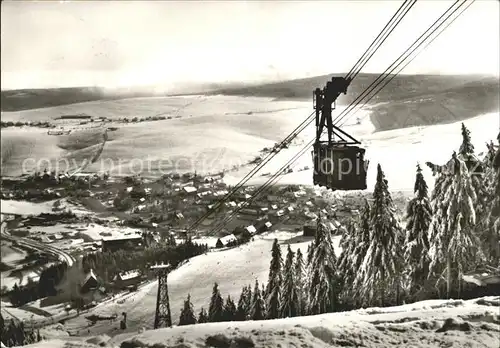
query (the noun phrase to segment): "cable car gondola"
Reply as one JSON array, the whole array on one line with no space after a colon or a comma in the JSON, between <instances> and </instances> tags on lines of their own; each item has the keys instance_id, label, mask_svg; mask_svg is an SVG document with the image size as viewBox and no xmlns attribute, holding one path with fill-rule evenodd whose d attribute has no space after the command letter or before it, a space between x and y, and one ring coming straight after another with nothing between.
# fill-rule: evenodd
<instances>
[{"instance_id":1,"label":"cable car gondola","mask_svg":"<svg viewBox=\"0 0 500 348\"><path fill-rule=\"evenodd\" d=\"M316 140L313 146L313 161L314 165L313 184L333 190L363 190L367 188L366 177L368 162L364 159L365 149L358 146L360 142L333 124L332 115L332 110L335 109L335 102L338 96L342 93L346 94L350 80L340 77L333 77L332 80L327 82L326 87L322 90L318 88L314 91L313 100L314 108L316 111ZM320 138L326 125L328 136L328 141L322 141Z\"/></svg>"}]
</instances>

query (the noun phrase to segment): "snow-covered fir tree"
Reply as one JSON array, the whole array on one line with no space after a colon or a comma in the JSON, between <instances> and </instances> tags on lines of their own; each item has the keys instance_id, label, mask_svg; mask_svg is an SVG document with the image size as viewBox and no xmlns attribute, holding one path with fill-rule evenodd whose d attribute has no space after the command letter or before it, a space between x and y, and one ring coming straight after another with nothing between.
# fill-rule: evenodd
<instances>
[{"instance_id":1,"label":"snow-covered fir tree","mask_svg":"<svg viewBox=\"0 0 500 348\"><path fill-rule=\"evenodd\" d=\"M223 315L224 303L222 297L218 288L218 284L216 282L213 287L213 290L211 299L208 312L208 316L209 322L222 322L223 320Z\"/></svg>"},{"instance_id":2,"label":"snow-covered fir tree","mask_svg":"<svg viewBox=\"0 0 500 348\"><path fill-rule=\"evenodd\" d=\"M459 148L458 156L457 157L465 163L468 170L472 186L474 189L476 197L474 201L474 205L477 221L481 221L487 208L487 194L484 183L484 162L479 159L475 156L474 147L471 141L471 137L470 132L462 122L461 130L462 136L462 142Z\"/></svg>"},{"instance_id":3,"label":"snow-covered fir tree","mask_svg":"<svg viewBox=\"0 0 500 348\"><path fill-rule=\"evenodd\" d=\"M359 300L361 294L359 290L364 284L356 284L356 275L362 264L369 246L370 222L370 206L368 200L364 198L364 203L359 217L346 223L346 228L344 229L340 244L342 251L338 261L338 266L339 274L342 279L343 288L342 295L344 304L360 304L363 302Z\"/></svg>"},{"instance_id":4,"label":"snow-covered fir tree","mask_svg":"<svg viewBox=\"0 0 500 348\"><path fill-rule=\"evenodd\" d=\"M428 233L430 224L432 217L432 210L428 193L428 187L421 170L420 165L417 165L417 171L414 189L415 197L408 202L406 217L407 217L405 245L405 261L409 282L408 286L411 294L417 293L423 287L428 276L430 259L429 258L429 246Z\"/></svg>"},{"instance_id":5,"label":"snow-covered fir tree","mask_svg":"<svg viewBox=\"0 0 500 348\"><path fill-rule=\"evenodd\" d=\"M307 297L305 291L306 277L304 261L303 255L299 247L297 251L294 265L296 286L298 294L298 315L305 315L306 305L306 301Z\"/></svg>"},{"instance_id":6,"label":"snow-covered fir tree","mask_svg":"<svg viewBox=\"0 0 500 348\"><path fill-rule=\"evenodd\" d=\"M291 249L290 245L288 245L286 259L284 268L283 287L281 300L280 315L281 318L294 317L299 314L299 297L298 293L296 271L294 261L295 254Z\"/></svg>"},{"instance_id":7,"label":"snow-covered fir tree","mask_svg":"<svg viewBox=\"0 0 500 348\"><path fill-rule=\"evenodd\" d=\"M268 319L274 319L279 318L280 312L280 304L282 281L283 277L282 276L283 261L281 253L281 249L277 239L275 239L273 244L271 253L272 257L270 264L269 275L268 281L266 289L266 307L267 311Z\"/></svg>"},{"instance_id":8,"label":"snow-covered fir tree","mask_svg":"<svg viewBox=\"0 0 500 348\"><path fill-rule=\"evenodd\" d=\"M379 163L377 169L377 177L373 195L373 202L371 207L369 245L362 266L358 273L358 278L355 284L363 284L361 291L365 303L372 305L377 303L382 306L397 303L402 280L401 274L403 269L403 253L402 246L404 239L402 229L396 216L395 209L388 187L388 182Z\"/></svg>"},{"instance_id":9,"label":"snow-covered fir tree","mask_svg":"<svg viewBox=\"0 0 500 348\"><path fill-rule=\"evenodd\" d=\"M356 301L356 293L354 283L356 277L356 273L359 268L355 265L359 256L355 254L357 247L358 234L360 230L354 221L347 222L340 241L340 247L342 251L338 259L337 264L338 273L341 280L342 288L341 296L343 304L351 303Z\"/></svg>"},{"instance_id":10,"label":"snow-covered fir tree","mask_svg":"<svg viewBox=\"0 0 500 348\"><path fill-rule=\"evenodd\" d=\"M200 324L203 323L207 323L208 321L208 315L205 309L202 307L199 313L198 317L198 321L196 321Z\"/></svg>"},{"instance_id":11,"label":"snow-covered fir tree","mask_svg":"<svg viewBox=\"0 0 500 348\"><path fill-rule=\"evenodd\" d=\"M474 231L476 217L474 207L474 203L476 196L466 164L458 158L457 154L453 153L451 160L439 170L439 176L436 181L437 192L433 193L431 204L433 215L429 229L430 255L431 259L430 270L435 277L441 280L442 274L446 274L445 279L447 296L451 297L453 285L459 285L462 274L475 267L477 260L478 247L480 243Z\"/></svg>"},{"instance_id":12,"label":"snow-covered fir tree","mask_svg":"<svg viewBox=\"0 0 500 348\"><path fill-rule=\"evenodd\" d=\"M244 286L242 289L238 302L237 308L236 311L235 320L242 321L246 320L248 317L249 313L249 309L251 302L251 293L248 291L250 287Z\"/></svg>"},{"instance_id":13,"label":"snow-covered fir tree","mask_svg":"<svg viewBox=\"0 0 500 348\"><path fill-rule=\"evenodd\" d=\"M236 320L236 313L237 311L236 306L234 302L231 298L229 294L224 305L224 307L223 318L224 316L224 321L232 321Z\"/></svg>"},{"instance_id":14,"label":"snow-covered fir tree","mask_svg":"<svg viewBox=\"0 0 500 348\"><path fill-rule=\"evenodd\" d=\"M246 307L247 318L249 315L252 307L253 301L253 295L252 286L250 285L248 285L246 289Z\"/></svg>"},{"instance_id":15,"label":"snow-covered fir tree","mask_svg":"<svg viewBox=\"0 0 500 348\"><path fill-rule=\"evenodd\" d=\"M188 296L186 300L184 301L184 305L181 311L179 322L179 326L196 324L197 321L194 312L193 306L191 302L190 295L189 293Z\"/></svg>"},{"instance_id":16,"label":"snow-covered fir tree","mask_svg":"<svg viewBox=\"0 0 500 348\"><path fill-rule=\"evenodd\" d=\"M479 234L482 241L483 249L485 256L485 261L492 266L500 266L500 132L498 138L499 144L497 147L492 141L487 146L487 153L484 159L484 166L485 170L484 181L484 212L477 222Z\"/></svg>"},{"instance_id":17,"label":"snow-covered fir tree","mask_svg":"<svg viewBox=\"0 0 500 348\"><path fill-rule=\"evenodd\" d=\"M252 300L252 305L249 316L251 320L264 320L266 317L264 300L262 296L258 281L256 279Z\"/></svg>"},{"instance_id":18,"label":"snow-covered fir tree","mask_svg":"<svg viewBox=\"0 0 500 348\"><path fill-rule=\"evenodd\" d=\"M264 295L266 292L267 287L263 284L261 286L261 295L263 299L265 299ZM267 316L267 304L265 300L264 301L264 314L265 312ZM281 292L280 293L281 295Z\"/></svg>"},{"instance_id":19,"label":"snow-covered fir tree","mask_svg":"<svg viewBox=\"0 0 500 348\"><path fill-rule=\"evenodd\" d=\"M317 227L317 237L314 243L314 251L309 273L310 277L307 287L308 299L308 314L312 315L330 312L335 310L338 302L338 277L336 273L336 257L334 251L330 232L324 224L318 218Z\"/></svg>"},{"instance_id":20,"label":"snow-covered fir tree","mask_svg":"<svg viewBox=\"0 0 500 348\"><path fill-rule=\"evenodd\" d=\"M461 125L462 140L462 144L460 145L459 152L462 155L466 156L470 155L474 153L474 146L473 146L471 141L470 130L466 128L465 124L463 122Z\"/></svg>"},{"instance_id":21,"label":"snow-covered fir tree","mask_svg":"<svg viewBox=\"0 0 500 348\"><path fill-rule=\"evenodd\" d=\"M307 250L306 254L307 254L307 261L306 265L308 268L311 263L313 257L313 253L314 249L313 248L313 244L309 244Z\"/></svg>"}]
</instances>

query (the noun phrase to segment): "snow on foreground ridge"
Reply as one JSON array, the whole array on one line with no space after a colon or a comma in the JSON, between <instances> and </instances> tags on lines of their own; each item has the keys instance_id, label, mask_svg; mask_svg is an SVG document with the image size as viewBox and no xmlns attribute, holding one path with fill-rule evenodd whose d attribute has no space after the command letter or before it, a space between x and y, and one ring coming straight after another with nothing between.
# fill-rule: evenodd
<instances>
[{"instance_id":1,"label":"snow on foreground ridge","mask_svg":"<svg viewBox=\"0 0 500 348\"><path fill-rule=\"evenodd\" d=\"M117 336L106 344L110 347L119 347L123 341L140 340L145 348L156 343L169 347L206 347L205 342L209 336L220 335L215 341L223 341L223 336L232 341L232 345L213 345L217 347L308 347L312 348L327 347L389 347L394 346L417 347L500 347L500 297L486 297L467 301L459 300L431 300L389 308L370 308L347 312L326 314L313 316L263 321L231 322L202 324L146 331L140 334L125 334ZM66 344L58 340L29 345L34 348L57 347L94 347L88 344L73 342ZM248 345L250 339L255 345ZM86 341L96 341L95 337Z\"/></svg>"}]
</instances>

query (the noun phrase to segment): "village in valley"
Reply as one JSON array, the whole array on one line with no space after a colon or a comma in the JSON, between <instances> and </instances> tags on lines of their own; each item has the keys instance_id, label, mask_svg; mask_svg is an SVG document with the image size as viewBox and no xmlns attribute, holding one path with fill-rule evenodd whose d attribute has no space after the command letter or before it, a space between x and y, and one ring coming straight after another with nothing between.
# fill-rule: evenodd
<instances>
[{"instance_id":1,"label":"village in valley","mask_svg":"<svg viewBox=\"0 0 500 348\"><path fill-rule=\"evenodd\" d=\"M37 326L74 311L84 311L117 296L123 296L154 280L157 275L148 268L158 261L157 255L189 242L197 246L193 248L195 254L241 245L250 241L257 235L278 230L292 233L305 241L315 236L317 216L323 216L328 222L332 231L340 235L344 231L343 222L359 215L364 195L356 194L333 198L327 191L297 185L277 186L259 195L256 187L248 186L242 188L223 204L218 204L233 188L224 183L222 174L204 176L190 173L164 175L159 179L145 179L138 176L116 178L107 174L79 173L70 177L62 174L43 172L16 179L4 179L2 189L2 252L8 249L15 252L2 259L2 295L16 307L2 311L8 317L14 310L17 317L40 316ZM164 260L175 264L184 261L185 255L178 258ZM26 214L26 210L38 206L38 214ZM204 218L196 229L188 229L199 218ZM59 284L42 291L40 284ZM110 257L115 259L112 266L108 264ZM234 218L226 222L227 216L232 214Z\"/></svg>"}]
</instances>

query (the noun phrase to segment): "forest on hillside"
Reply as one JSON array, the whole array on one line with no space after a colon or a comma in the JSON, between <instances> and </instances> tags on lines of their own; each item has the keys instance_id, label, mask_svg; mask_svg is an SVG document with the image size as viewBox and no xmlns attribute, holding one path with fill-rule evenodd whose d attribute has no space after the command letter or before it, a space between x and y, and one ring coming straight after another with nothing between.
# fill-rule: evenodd
<instances>
[{"instance_id":1,"label":"forest on hillside","mask_svg":"<svg viewBox=\"0 0 500 348\"><path fill-rule=\"evenodd\" d=\"M324 220L318 220L316 237L304 255L299 248L295 253L289 246L284 259L277 238L272 247L268 283L261 284L257 281L244 287L238 300L223 297L217 283L213 287L211 299L206 308L193 309L189 293L180 314L179 325L186 325L209 322L261 320L311 315L378 306L383 307L431 299L472 298L500 293L500 283L483 288L464 283L462 276L473 271L489 269L500 272L500 144L488 143L486 154L481 160L476 156L469 130L462 124L462 143L446 164L425 163L433 170L435 183L433 191L429 192L421 167L417 165L414 188L414 197L409 201L406 214L407 223L404 227L395 211L387 178L379 164L372 202L365 201L363 212L349 223L341 239L341 253L338 258L334 251L331 234Z\"/></svg>"}]
</instances>

